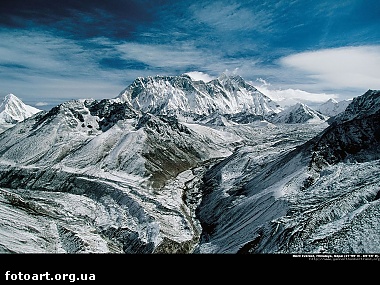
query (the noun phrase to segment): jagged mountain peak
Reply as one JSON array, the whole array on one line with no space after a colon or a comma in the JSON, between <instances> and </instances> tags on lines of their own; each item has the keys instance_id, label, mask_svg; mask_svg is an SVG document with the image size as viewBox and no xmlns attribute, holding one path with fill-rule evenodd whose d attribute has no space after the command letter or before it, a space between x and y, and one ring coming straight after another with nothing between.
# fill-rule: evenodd
<instances>
[{"instance_id":1,"label":"jagged mountain peak","mask_svg":"<svg viewBox=\"0 0 380 285\"><path fill-rule=\"evenodd\" d=\"M329 117L324 115L305 104L300 102L299 102L294 105L290 106L283 111L275 115L271 120L272 123L285 123L289 124L304 123L322 123L326 121Z\"/></svg>"},{"instance_id":2,"label":"jagged mountain peak","mask_svg":"<svg viewBox=\"0 0 380 285\"><path fill-rule=\"evenodd\" d=\"M325 102L328 103L334 103L334 104L339 102L333 98L330 98L330 99Z\"/></svg>"},{"instance_id":3,"label":"jagged mountain peak","mask_svg":"<svg viewBox=\"0 0 380 285\"><path fill-rule=\"evenodd\" d=\"M188 75L170 76L139 77L130 85L120 93L117 99L127 103L137 110L154 114L173 115L184 115L188 116L199 115L210 115L214 113L225 114L234 114L244 112L255 115L270 115L281 111L279 105L268 97L260 92L241 77L237 75L230 76L223 74L217 78L206 83L200 80L196 81L192 80Z\"/></svg>"},{"instance_id":4,"label":"jagged mountain peak","mask_svg":"<svg viewBox=\"0 0 380 285\"><path fill-rule=\"evenodd\" d=\"M329 119L330 126L323 131L320 135L316 137L316 143L314 147L314 151L312 162L316 170L324 166L348 161L364 162L379 159L379 144L380 134L379 130L380 112L380 90L369 90L364 94L354 98L345 111L334 117Z\"/></svg>"},{"instance_id":5,"label":"jagged mountain peak","mask_svg":"<svg viewBox=\"0 0 380 285\"><path fill-rule=\"evenodd\" d=\"M17 102L21 101L18 97L11 93L7 94L4 98L3 103L0 105L3 106L9 104L11 104L13 102Z\"/></svg>"},{"instance_id":6,"label":"jagged mountain peak","mask_svg":"<svg viewBox=\"0 0 380 285\"><path fill-rule=\"evenodd\" d=\"M325 115L331 117L335 116L343 112L349 104L350 104L351 100L343 100L338 102L338 101L332 98L329 99L329 100L321 104L315 108L316 110Z\"/></svg>"},{"instance_id":7,"label":"jagged mountain peak","mask_svg":"<svg viewBox=\"0 0 380 285\"><path fill-rule=\"evenodd\" d=\"M380 109L380 90L372 90L370 89L362 95L354 98L351 102L346 108L345 111L339 114L333 118L330 122L331 124L333 121L340 122L347 121L351 120L355 118L361 118L369 115L378 113Z\"/></svg>"},{"instance_id":8,"label":"jagged mountain peak","mask_svg":"<svg viewBox=\"0 0 380 285\"><path fill-rule=\"evenodd\" d=\"M119 120L133 119L137 118L140 114L126 103L108 99L104 99L100 101L92 99L77 99L73 100L70 100L60 104L53 108L49 111L41 114L34 127L37 128L45 123L53 120L57 120L58 124L66 124L66 121L69 120L69 126L78 131L93 134L106 131L116 124Z\"/></svg>"},{"instance_id":9,"label":"jagged mountain peak","mask_svg":"<svg viewBox=\"0 0 380 285\"><path fill-rule=\"evenodd\" d=\"M244 80L241 76L237 74L233 74L229 75L225 73L220 74L217 78L212 80L209 82L210 84L219 85L224 87L228 89L232 88L237 90L240 88L246 89L255 92L259 92L254 86Z\"/></svg>"},{"instance_id":10,"label":"jagged mountain peak","mask_svg":"<svg viewBox=\"0 0 380 285\"><path fill-rule=\"evenodd\" d=\"M31 116L41 111L41 110L31 106L24 104L18 97L11 93L8 93L0 105L0 121L4 123L10 124L14 124L18 122L22 121Z\"/></svg>"},{"instance_id":11,"label":"jagged mountain peak","mask_svg":"<svg viewBox=\"0 0 380 285\"><path fill-rule=\"evenodd\" d=\"M237 74L233 74L229 75L226 73L224 72L220 74L217 78L217 80L222 81L220 82L231 81L244 82L244 80L241 76Z\"/></svg>"}]
</instances>

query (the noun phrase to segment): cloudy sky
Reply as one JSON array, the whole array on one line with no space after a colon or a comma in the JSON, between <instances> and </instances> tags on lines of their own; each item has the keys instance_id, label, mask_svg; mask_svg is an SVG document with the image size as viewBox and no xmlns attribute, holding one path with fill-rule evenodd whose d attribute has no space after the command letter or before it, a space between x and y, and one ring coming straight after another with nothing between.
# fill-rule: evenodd
<instances>
[{"instance_id":1,"label":"cloudy sky","mask_svg":"<svg viewBox=\"0 0 380 285\"><path fill-rule=\"evenodd\" d=\"M0 2L0 98L11 92L28 104L47 109L66 100L80 98L102 99L115 97L137 77L142 76L191 74L194 78L207 80L217 77L223 72L238 74L267 94L280 100L289 97L318 102L325 101L331 97L339 100L348 99L362 94L369 89L380 89L380 1L376 0L312 0L243 0L239 1L177 0L110 0L106 1L72 0L59 1L41 0L6 0Z\"/></svg>"}]
</instances>

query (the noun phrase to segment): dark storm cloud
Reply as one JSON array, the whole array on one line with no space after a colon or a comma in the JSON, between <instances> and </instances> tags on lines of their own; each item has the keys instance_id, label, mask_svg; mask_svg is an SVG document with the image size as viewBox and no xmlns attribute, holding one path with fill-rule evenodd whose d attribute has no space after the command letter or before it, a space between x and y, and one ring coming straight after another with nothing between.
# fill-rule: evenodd
<instances>
[{"instance_id":1,"label":"dark storm cloud","mask_svg":"<svg viewBox=\"0 0 380 285\"><path fill-rule=\"evenodd\" d=\"M28 20L32 20L38 23L45 23L50 21L54 21L73 16L79 13L90 14L97 10L102 10L114 16L131 20L146 21L150 19L152 1L130 0L126 1L120 0L101 1L85 0L69 0L61 1L39 0L14 0L10 1L2 1L0 5L1 8L0 13L3 21L6 18L19 17Z\"/></svg>"},{"instance_id":2,"label":"dark storm cloud","mask_svg":"<svg viewBox=\"0 0 380 285\"><path fill-rule=\"evenodd\" d=\"M51 1L41 0L13 0L11 1L2 1L0 5L0 25L10 28L33 28L56 29L57 32L76 38L81 38L102 36L115 37L127 37L131 35L139 24L147 24L154 20L154 6L162 1L121 0L101 1L80 0Z\"/></svg>"}]
</instances>

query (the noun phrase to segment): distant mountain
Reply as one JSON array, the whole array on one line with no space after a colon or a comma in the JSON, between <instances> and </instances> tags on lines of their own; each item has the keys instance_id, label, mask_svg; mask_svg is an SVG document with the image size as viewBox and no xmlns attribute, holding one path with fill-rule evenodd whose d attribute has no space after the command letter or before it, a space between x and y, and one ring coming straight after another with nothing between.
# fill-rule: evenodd
<instances>
[{"instance_id":1,"label":"distant mountain","mask_svg":"<svg viewBox=\"0 0 380 285\"><path fill-rule=\"evenodd\" d=\"M268 97L260 92L254 87L238 75L229 76L222 74L221 76L206 83L202 81L193 81L188 75L174 76L160 76L141 78L136 79L133 83L120 93L119 98L122 102L126 102L132 107L141 111L157 115L181 115L194 118L197 116L208 116L217 113L222 115L242 113L247 114L264 117L268 117L281 111L279 105Z\"/></svg>"},{"instance_id":2,"label":"distant mountain","mask_svg":"<svg viewBox=\"0 0 380 285\"><path fill-rule=\"evenodd\" d=\"M342 113L351 102L351 100L345 100L339 101L339 102L332 98L330 99L324 103L314 108L317 110L317 111L329 117L332 117L337 115L340 113Z\"/></svg>"},{"instance_id":3,"label":"distant mountain","mask_svg":"<svg viewBox=\"0 0 380 285\"><path fill-rule=\"evenodd\" d=\"M34 107L24 104L19 98L12 94L8 94L0 104L0 122L12 124L22 121L27 118L41 111Z\"/></svg>"},{"instance_id":4,"label":"distant mountain","mask_svg":"<svg viewBox=\"0 0 380 285\"><path fill-rule=\"evenodd\" d=\"M8 94L0 104L0 133L12 127L17 123L22 121L31 116L41 111L34 107L24 104L19 98L12 94Z\"/></svg>"},{"instance_id":5,"label":"distant mountain","mask_svg":"<svg viewBox=\"0 0 380 285\"><path fill-rule=\"evenodd\" d=\"M329 117L320 113L320 112L314 110L303 103L297 103L294 105L289 107L273 116L269 122L276 123L298 124L303 123L322 123L326 121Z\"/></svg>"}]
</instances>

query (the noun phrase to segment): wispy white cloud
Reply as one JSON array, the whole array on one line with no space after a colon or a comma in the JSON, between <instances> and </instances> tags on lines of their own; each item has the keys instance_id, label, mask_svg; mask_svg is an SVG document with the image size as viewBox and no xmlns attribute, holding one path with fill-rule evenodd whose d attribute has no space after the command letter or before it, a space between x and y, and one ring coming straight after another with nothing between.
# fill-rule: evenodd
<instances>
[{"instance_id":1,"label":"wispy white cloud","mask_svg":"<svg viewBox=\"0 0 380 285\"><path fill-rule=\"evenodd\" d=\"M181 41L183 42L168 44L156 44L156 45L147 43L127 42L121 44L115 43L115 47L120 54L120 57L125 60L132 60L145 64L150 71L150 73L156 72L167 75L178 75L182 73L201 70L206 74L214 78L221 74L225 70L239 68L247 65L247 60L242 62L240 59L236 59L224 58L223 52L212 50L205 50L197 46L192 41Z\"/></svg>"},{"instance_id":2,"label":"wispy white cloud","mask_svg":"<svg viewBox=\"0 0 380 285\"><path fill-rule=\"evenodd\" d=\"M192 80L196 81L201 80L205 82L208 82L216 78L205 73L197 71L191 71L193 72L189 72L185 73L185 74L189 75Z\"/></svg>"},{"instance_id":3,"label":"wispy white cloud","mask_svg":"<svg viewBox=\"0 0 380 285\"><path fill-rule=\"evenodd\" d=\"M347 47L327 49L299 53L287 56L280 59L280 64L285 68L294 69L304 73L306 78L311 79L321 88L330 89L348 88L367 89L380 89L379 73L380 59L380 46L358 46L356 47Z\"/></svg>"},{"instance_id":4,"label":"wispy white cloud","mask_svg":"<svg viewBox=\"0 0 380 285\"><path fill-rule=\"evenodd\" d=\"M36 105L34 106L41 107L46 106L50 104L46 102L38 102L34 104Z\"/></svg>"},{"instance_id":5,"label":"wispy white cloud","mask_svg":"<svg viewBox=\"0 0 380 285\"><path fill-rule=\"evenodd\" d=\"M244 2L234 1L215 1L207 2L195 3L189 8L193 15L194 19L211 27L220 31L231 31L253 30L261 32L265 32L272 21L270 12L267 10L260 10L259 5L251 6L247 9L244 5Z\"/></svg>"},{"instance_id":6,"label":"wispy white cloud","mask_svg":"<svg viewBox=\"0 0 380 285\"><path fill-rule=\"evenodd\" d=\"M84 40L77 40L61 37L51 32L45 31L24 30L14 31L15 30L0 29L0 36L2 40L0 42L0 66L16 66L24 68L24 71L30 70L35 74L44 73L52 75L69 76L87 75L98 74L98 63L99 57L104 56L109 51L105 48L101 49L96 46L96 39ZM99 45L105 45L110 43L99 38ZM91 44L93 46L85 46Z\"/></svg>"},{"instance_id":7,"label":"wispy white cloud","mask_svg":"<svg viewBox=\"0 0 380 285\"><path fill-rule=\"evenodd\" d=\"M30 34L22 33L2 33L1 36L2 40L0 43L0 64L4 66L14 65L21 66L27 69L32 69L35 71L41 70L58 71L64 69L64 63L60 62L54 55L60 50L64 50L67 51L68 46L57 39L44 35L31 32Z\"/></svg>"},{"instance_id":8,"label":"wispy white cloud","mask_svg":"<svg viewBox=\"0 0 380 285\"><path fill-rule=\"evenodd\" d=\"M288 89L278 89L274 87L269 83L265 80L261 78L257 78L255 82L251 82L258 90L272 99L278 103L283 107L291 106L298 102L304 103L310 106L318 105L327 101L332 98L337 100L340 97L336 94L322 93L313 93L298 89L286 88Z\"/></svg>"},{"instance_id":9,"label":"wispy white cloud","mask_svg":"<svg viewBox=\"0 0 380 285\"><path fill-rule=\"evenodd\" d=\"M172 44L160 44L156 45L152 44L146 44L134 42L127 42L122 44L116 45L116 47L121 54L123 59L139 61L153 68L167 68L171 69L180 68L186 68L187 66L200 65L205 65L209 60L210 55L206 55L202 51L190 44L185 42L176 45ZM214 58L216 56L210 56Z\"/></svg>"},{"instance_id":10,"label":"wispy white cloud","mask_svg":"<svg viewBox=\"0 0 380 285\"><path fill-rule=\"evenodd\" d=\"M100 99L115 96L126 86L121 86L123 71L116 72L104 70L98 66L99 54L96 50L87 49L74 40L61 38L49 33L30 31L9 32L5 30L0 30L0 70L2 74L2 82L0 88L0 94L14 93L25 98L26 102L37 102L41 101L52 102L56 98L68 99L82 97Z\"/></svg>"}]
</instances>

